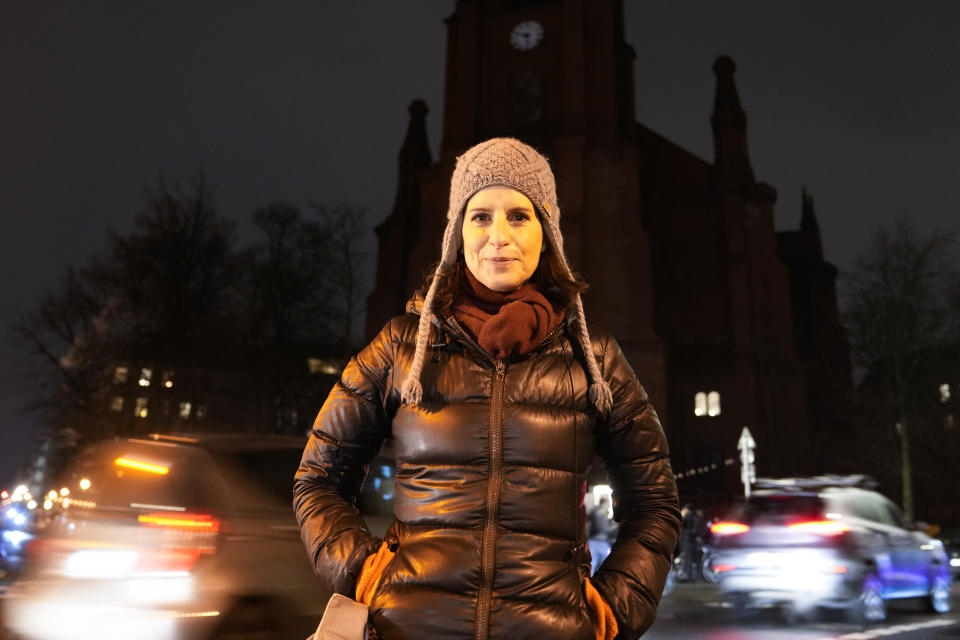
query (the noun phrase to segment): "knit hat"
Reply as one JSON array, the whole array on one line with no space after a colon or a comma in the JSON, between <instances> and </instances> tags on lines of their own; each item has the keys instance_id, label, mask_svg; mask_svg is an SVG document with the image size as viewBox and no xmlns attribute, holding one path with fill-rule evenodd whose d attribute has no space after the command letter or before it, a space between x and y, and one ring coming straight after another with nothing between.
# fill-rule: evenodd
<instances>
[{"instance_id":1,"label":"knit hat","mask_svg":"<svg viewBox=\"0 0 960 640\"><path fill-rule=\"evenodd\" d=\"M439 276L454 267L462 240L463 213L468 200L482 189L493 186L509 187L525 195L535 207L548 240L548 250L555 251L569 277L573 279L563 248L563 240L559 224L560 212L557 202L555 180L547 159L527 144L512 138L493 138L473 146L458 158L451 180L447 224L443 237L441 258L425 298L419 321L414 359L408 375L401 388L401 396L403 404L417 404L423 399L420 378L429 338L430 326L434 319L433 305ZM605 414L612 405L612 394L608 384L603 380L593 353L581 299L577 293L575 303L578 319L578 336L585 358L591 382L588 394L597 409Z\"/></svg>"}]
</instances>

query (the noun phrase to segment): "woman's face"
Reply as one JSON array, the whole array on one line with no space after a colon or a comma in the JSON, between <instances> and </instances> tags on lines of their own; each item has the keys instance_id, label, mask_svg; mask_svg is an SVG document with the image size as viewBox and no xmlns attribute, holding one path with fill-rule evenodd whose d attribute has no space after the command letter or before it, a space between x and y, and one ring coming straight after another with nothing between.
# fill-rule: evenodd
<instances>
[{"instance_id":1,"label":"woman's face","mask_svg":"<svg viewBox=\"0 0 960 640\"><path fill-rule=\"evenodd\" d=\"M543 232L532 203L525 195L511 188L495 186L483 189L472 196L466 204L462 229L463 251L466 264L476 279L491 290L505 292L516 290L532 276L538 265L543 243Z\"/></svg>"}]
</instances>

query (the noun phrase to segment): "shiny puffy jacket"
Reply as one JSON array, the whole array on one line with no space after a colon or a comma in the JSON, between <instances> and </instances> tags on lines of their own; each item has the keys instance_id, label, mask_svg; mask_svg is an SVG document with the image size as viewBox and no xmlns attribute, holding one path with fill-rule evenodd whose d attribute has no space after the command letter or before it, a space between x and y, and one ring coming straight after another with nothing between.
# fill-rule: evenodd
<instances>
[{"instance_id":1,"label":"shiny puffy jacket","mask_svg":"<svg viewBox=\"0 0 960 640\"><path fill-rule=\"evenodd\" d=\"M652 624L678 534L679 511L666 440L652 405L612 336L591 328L594 354L613 393L614 406L608 415L598 415L587 397L588 379L573 327L562 323L532 352L503 362L492 359L454 319L437 320L421 379L424 395L420 405L400 406L400 390L414 355L418 317L411 313L391 320L368 346L352 358L319 413L294 481L294 504L303 539L318 574L337 592L351 596L363 561L382 544L367 529L354 504L369 463L390 436L396 457L395 518L384 539L395 552L369 605L376 634L384 640L455 638L515 638L594 639L594 631L582 588L590 568L583 501L586 479L596 452L605 465L613 488L615 519L620 523L618 540L591 582L613 609L621 638L636 638Z\"/></svg>"}]
</instances>

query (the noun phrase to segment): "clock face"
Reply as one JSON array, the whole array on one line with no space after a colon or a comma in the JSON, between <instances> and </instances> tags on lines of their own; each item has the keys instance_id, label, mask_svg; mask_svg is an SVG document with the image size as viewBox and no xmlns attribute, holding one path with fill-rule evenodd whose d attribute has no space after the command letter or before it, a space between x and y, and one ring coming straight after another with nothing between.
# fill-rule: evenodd
<instances>
[{"instance_id":1,"label":"clock face","mask_svg":"<svg viewBox=\"0 0 960 640\"><path fill-rule=\"evenodd\" d=\"M532 49L538 45L542 39L543 35L543 28L538 22L530 20L518 23L512 30L510 34L510 43L515 49L523 51Z\"/></svg>"}]
</instances>

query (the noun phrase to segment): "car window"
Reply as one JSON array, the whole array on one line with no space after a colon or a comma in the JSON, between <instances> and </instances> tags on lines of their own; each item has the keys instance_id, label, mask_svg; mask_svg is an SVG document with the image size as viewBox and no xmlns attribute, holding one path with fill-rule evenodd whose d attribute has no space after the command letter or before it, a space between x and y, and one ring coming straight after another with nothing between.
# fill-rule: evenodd
<instances>
[{"instance_id":1,"label":"car window","mask_svg":"<svg viewBox=\"0 0 960 640\"><path fill-rule=\"evenodd\" d=\"M823 513L823 502L817 495L770 495L768 496L754 496L749 501L739 507L735 517L740 518L749 523L764 522L777 522L790 519L810 520L821 518Z\"/></svg>"},{"instance_id":2,"label":"car window","mask_svg":"<svg viewBox=\"0 0 960 640\"><path fill-rule=\"evenodd\" d=\"M887 507L887 500L878 494L862 491L853 494L831 497L831 505L835 500L842 510L862 519L888 526L900 526L899 521Z\"/></svg>"},{"instance_id":3,"label":"car window","mask_svg":"<svg viewBox=\"0 0 960 640\"><path fill-rule=\"evenodd\" d=\"M824 497L828 505L826 510L828 514L839 514L845 516L852 516L862 518L867 518L863 510L859 509L855 497L846 493L839 494L835 493L827 493Z\"/></svg>"},{"instance_id":4,"label":"car window","mask_svg":"<svg viewBox=\"0 0 960 640\"><path fill-rule=\"evenodd\" d=\"M856 495L845 497L846 501L852 514L862 519L874 522L881 522L881 515L876 507L876 502L870 499L870 496L866 494L860 494Z\"/></svg>"},{"instance_id":5,"label":"car window","mask_svg":"<svg viewBox=\"0 0 960 640\"><path fill-rule=\"evenodd\" d=\"M101 508L128 508L132 506L177 506L192 509L210 509L222 503L225 489L209 457L201 451L158 447L150 448L120 445L103 448L95 448L80 456L65 475L67 485L72 487L74 499L91 501Z\"/></svg>"},{"instance_id":6,"label":"car window","mask_svg":"<svg viewBox=\"0 0 960 640\"><path fill-rule=\"evenodd\" d=\"M882 515L885 519L885 524L888 523L892 526L903 528L907 527L906 526L904 518L898 507L886 498L879 497L880 507L882 511Z\"/></svg>"}]
</instances>

